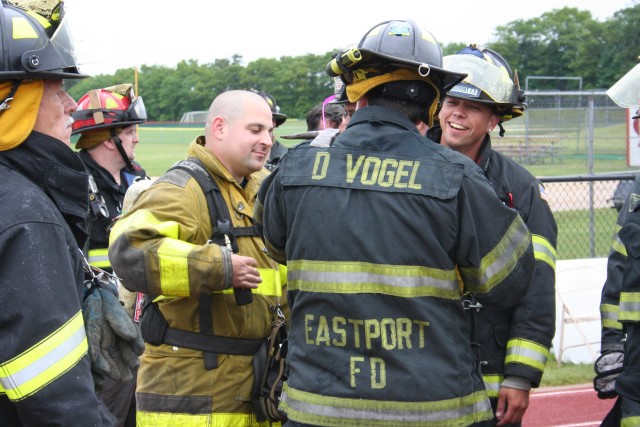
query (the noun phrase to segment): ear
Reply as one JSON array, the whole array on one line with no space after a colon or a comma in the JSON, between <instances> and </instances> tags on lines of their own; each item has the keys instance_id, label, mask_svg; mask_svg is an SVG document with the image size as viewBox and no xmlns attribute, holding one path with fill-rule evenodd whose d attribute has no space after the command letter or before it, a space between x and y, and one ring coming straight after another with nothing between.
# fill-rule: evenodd
<instances>
[{"instance_id":1,"label":"ear","mask_svg":"<svg viewBox=\"0 0 640 427\"><path fill-rule=\"evenodd\" d=\"M498 115L494 114L492 114L487 127L488 127L487 132L488 133L492 132L500 121L500 117Z\"/></svg>"},{"instance_id":2,"label":"ear","mask_svg":"<svg viewBox=\"0 0 640 427\"><path fill-rule=\"evenodd\" d=\"M117 150L117 148L113 138L111 138L104 141L103 142L106 147L111 150Z\"/></svg>"},{"instance_id":3,"label":"ear","mask_svg":"<svg viewBox=\"0 0 640 427\"><path fill-rule=\"evenodd\" d=\"M226 122L224 118L219 116L215 117L214 117L211 123L211 131L213 135L216 139L221 139L223 136L225 132L226 128Z\"/></svg>"}]
</instances>

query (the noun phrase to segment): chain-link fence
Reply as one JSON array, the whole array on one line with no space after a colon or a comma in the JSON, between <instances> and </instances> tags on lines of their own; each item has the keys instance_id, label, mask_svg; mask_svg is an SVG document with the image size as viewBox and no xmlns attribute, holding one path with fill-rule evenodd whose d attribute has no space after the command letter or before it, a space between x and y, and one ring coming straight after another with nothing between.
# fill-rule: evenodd
<instances>
[{"instance_id":1,"label":"chain-link fence","mask_svg":"<svg viewBox=\"0 0 640 427\"><path fill-rule=\"evenodd\" d=\"M505 123L505 136L500 138L495 131L492 138L492 146L515 160L544 182L548 199L558 224L558 259L606 257L610 248L612 235L620 205L626 198L632 181L640 163L640 150L636 145L637 133L627 111L617 106L604 92L527 92L528 108L524 116Z\"/></svg>"}]
</instances>

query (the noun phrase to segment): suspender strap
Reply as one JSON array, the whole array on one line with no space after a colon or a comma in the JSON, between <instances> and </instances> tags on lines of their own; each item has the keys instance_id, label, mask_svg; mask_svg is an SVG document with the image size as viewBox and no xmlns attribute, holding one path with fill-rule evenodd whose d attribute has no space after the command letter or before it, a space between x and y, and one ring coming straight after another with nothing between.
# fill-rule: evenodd
<instances>
[{"instance_id":1,"label":"suspender strap","mask_svg":"<svg viewBox=\"0 0 640 427\"><path fill-rule=\"evenodd\" d=\"M209 335L213 335L213 325L211 315L212 298L211 294L201 294L199 298L199 304L198 311L199 309L200 330L201 334ZM214 369L218 367L217 358L217 354L206 350L203 354L204 357L205 367L208 370Z\"/></svg>"}]
</instances>

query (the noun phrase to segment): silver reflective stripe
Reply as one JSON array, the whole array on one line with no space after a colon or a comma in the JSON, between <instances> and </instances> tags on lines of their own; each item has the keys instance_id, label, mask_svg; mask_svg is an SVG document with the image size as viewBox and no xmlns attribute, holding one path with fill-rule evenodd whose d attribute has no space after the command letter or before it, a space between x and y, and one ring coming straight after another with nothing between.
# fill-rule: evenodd
<instances>
[{"instance_id":1,"label":"silver reflective stripe","mask_svg":"<svg viewBox=\"0 0 640 427\"><path fill-rule=\"evenodd\" d=\"M464 284L474 292L487 293L514 268L522 254L525 253L531 241L530 234L520 217L516 217L505 235L492 251L483 258L479 269L465 268L460 267L460 271Z\"/></svg>"},{"instance_id":2,"label":"silver reflective stripe","mask_svg":"<svg viewBox=\"0 0 640 427\"><path fill-rule=\"evenodd\" d=\"M484 392L473 395L467 398L449 399L445 401L429 402L390 402L361 399L340 399L308 393L313 400L325 400L327 405L299 401L291 398L291 395L283 390L282 399L291 418L302 423L313 423L312 419L320 419L331 420L332 424L340 420L346 425L358 425L357 421L362 422L369 420L373 422L397 422L399 426L404 422L418 422L422 421L443 422L447 425L462 425L461 420L465 418L476 420L491 419L493 415L491 405ZM291 416L297 412L301 417ZM444 410L445 406L455 406ZM335 405L329 404L336 401ZM464 403L466 399L470 403ZM484 412L485 416L479 415Z\"/></svg>"},{"instance_id":3,"label":"silver reflective stripe","mask_svg":"<svg viewBox=\"0 0 640 427\"><path fill-rule=\"evenodd\" d=\"M44 373L50 368L61 361L66 358L80 346L85 339L86 335L85 333L84 324L80 322L80 327L75 330L69 337L49 351L30 363L22 369L14 371L7 377L0 377L0 382L5 390L9 390L16 389Z\"/></svg>"},{"instance_id":4,"label":"silver reflective stripe","mask_svg":"<svg viewBox=\"0 0 640 427\"><path fill-rule=\"evenodd\" d=\"M484 375L483 378L486 390L490 398L491 397L498 397L501 383L503 378L501 375Z\"/></svg>"},{"instance_id":5,"label":"silver reflective stripe","mask_svg":"<svg viewBox=\"0 0 640 427\"><path fill-rule=\"evenodd\" d=\"M388 286L404 288L408 288L431 287L447 291L453 291L458 289L458 283L454 280L448 280L422 276L393 276L368 272L337 272L315 271L295 271L289 270L288 275L289 281L296 281L330 283L341 283L350 284L364 283L383 286Z\"/></svg>"},{"instance_id":6,"label":"silver reflective stripe","mask_svg":"<svg viewBox=\"0 0 640 427\"><path fill-rule=\"evenodd\" d=\"M538 235L532 235L532 240L534 252L534 255L536 259L547 263L549 266L555 270L556 266L556 251L548 240L542 236Z\"/></svg>"},{"instance_id":7,"label":"silver reflective stripe","mask_svg":"<svg viewBox=\"0 0 640 427\"><path fill-rule=\"evenodd\" d=\"M543 366L545 365L547 360L547 356L536 351L532 349L522 346L513 346L508 348L506 354L508 361L509 356L513 356L517 357L517 361L524 364L523 358L532 360ZM526 364L531 365L530 362Z\"/></svg>"},{"instance_id":8,"label":"silver reflective stripe","mask_svg":"<svg viewBox=\"0 0 640 427\"><path fill-rule=\"evenodd\" d=\"M622 321L626 320L635 321L640 321L640 293L634 293L622 292L620 296L619 315L618 320Z\"/></svg>"},{"instance_id":9,"label":"silver reflective stripe","mask_svg":"<svg viewBox=\"0 0 640 427\"><path fill-rule=\"evenodd\" d=\"M109 261L107 249L101 249L97 250L90 250L89 253L88 260L91 265L98 266L110 266L110 261Z\"/></svg>"}]
</instances>

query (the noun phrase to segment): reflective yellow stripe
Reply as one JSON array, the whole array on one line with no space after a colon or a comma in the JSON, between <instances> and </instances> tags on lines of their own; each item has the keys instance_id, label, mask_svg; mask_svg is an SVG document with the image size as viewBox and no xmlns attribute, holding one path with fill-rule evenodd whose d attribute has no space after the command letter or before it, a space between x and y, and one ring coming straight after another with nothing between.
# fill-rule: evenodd
<instances>
[{"instance_id":1,"label":"reflective yellow stripe","mask_svg":"<svg viewBox=\"0 0 640 427\"><path fill-rule=\"evenodd\" d=\"M50 27L51 23L43 16L36 12L32 10L30 10L26 11L26 13L37 21L45 29Z\"/></svg>"},{"instance_id":2,"label":"reflective yellow stripe","mask_svg":"<svg viewBox=\"0 0 640 427\"><path fill-rule=\"evenodd\" d=\"M488 293L511 273L516 266L520 258L526 251L531 241L529 232L519 216L514 219L505 235L492 251L483 258L478 269L460 267L460 273L467 289L474 293Z\"/></svg>"},{"instance_id":3,"label":"reflective yellow stripe","mask_svg":"<svg viewBox=\"0 0 640 427\"><path fill-rule=\"evenodd\" d=\"M491 398L498 398L499 394L500 386L503 380L503 375L493 374L489 375L483 375L483 378L488 396Z\"/></svg>"},{"instance_id":4,"label":"reflective yellow stripe","mask_svg":"<svg viewBox=\"0 0 640 427\"><path fill-rule=\"evenodd\" d=\"M78 362L87 352L87 344L82 313L78 312L74 317L43 340L11 360L0 365L0 384L10 399L14 401L23 399L35 393L56 379L75 366Z\"/></svg>"},{"instance_id":5,"label":"reflective yellow stripe","mask_svg":"<svg viewBox=\"0 0 640 427\"><path fill-rule=\"evenodd\" d=\"M545 262L555 271L556 267L556 250L552 245L547 239L540 235L532 235L532 240L534 251L535 259Z\"/></svg>"},{"instance_id":6,"label":"reflective yellow stripe","mask_svg":"<svg viewBox=\"0 0 640 427\"><path fill-rule=\"evenodd\" d=\"M192 244L183 241L171 239L164 239L157 251L159 264L160 280L160 286L163 294L175 296L181 296L188 297L190 293L188 266L188 255L193 248Z\"/></svg>"},{"instance_id":7,"label":"reflective yellow stripe","mask_svg":"<svg viewBox=\"0 0 640 427\"><path fill-rule=\"evenodd\" d=\"M288 285L290 290L299 290L313 292L323 292L347 294L360 293L376 293L402 297L415 297L432 296L449 299L460 299L460 293L454 270L443 270L425 267L389 265L355 262L291 260L287 262L288 274Z\"/></svg>"},{"instance_id":8,"label":"reflective yellow stripe","mask_svg":"<svg viewBox=\"0 0 640 427\"><path fill-rule=\"evenodd\" d=\"M640 321L640 292L620 292L620 299L619 314L618 319L622 322L627 321L636 322Z\"/></svg>"},{"instance_id":9,"label":"reflective yellow stripe","mask_svg":"<svg viewBox=\"0 0 640 427\"><path fill-rule=\"evenodd\" d=\"M111 265L108 256L108 248L102 248L100 249L90 249L88 252L88 260L91 265L97 267L102 268L111 267Z\"/></svg>"},{"instance_id":10,"label":"reflective yellow stripe","mask_svg":"<svg viewBox=\"0 0 640 427\"><path fill-rule=\"evenodd\" d=\"M12 20L13 33L12 36L14 40L23 39L37 39L38 37L37 33L34 29L29 21L23 17L13 17Z\"/></svg>"},{"instance_id":11,"label":"reflective yellow stripe","mask_svg":"<svg viewBox=\"0 0 640 427\"><path fill-rule=\"evenodd\" d=\"M625 417L621 419L621 427L635 427L640 426L640 416L634 416L632 417Z\"/></svg>"},{"instance_id":12,"label":"reflective yellow stripe","mask_svg":"<svg viewBox=\"0 0 640 427\"><path fill-rule=\"evenodd\" d=\"M158 235L165 237L157 250L160 278L161 293L178 297L182 296L186 297L190 296L188 268L188 256L195 245L179 240L180 224L174 221L160 222L149 210L138 210L131 215L117 221L110 236L110 241L115 241L126 229L138 228L142 226L154 228Z\"/></svg>"},{"instance_id":13,"label":"reflective yellow stripe","mask_svg":"<svg viewBox=\"0 0 640 427\"><path fill-rule=\"evenodd\" d=\"M258 268L262 281L256 289L251 289L252 294L259 294L269 296L282 297L282 288L280 274L278 270L270 269L262 269ZM216 293L233 294L235 289L231 288L220 291L213 291Z\"/></svg>"},{"instance_id":14,"label":"reflective yellow stripe","mask_svg":"<svg viewBox=\"0 0 640 427\"><path fill-rule=\"evenodd\" d=\"M260 427L280 427L282 423L278 422L269 423L268 421L262 422L257 422L254 414L225 413L221 413L198 415L194 415L179 413L164 413L137 411L136 418L136 425L139 427L159 427L163 426L170 427L178 426L185 427L198 427L202 426L215 427L243 426Z\"/></svg>"},{"instance_id":15,"label":"reflective yellow stripe","mask_svg":"<svg viewBox=\"0 0 640 427\"><path fill-rule=\"evenodd\" d=\"M607 328L617 329L622 330L622 324L618 321L619 313L619 306L611 304L601 304L600 309L601 319L601 323L602 327Z\"/></svg>"},{"instance_id":16,"label":"reflective yellow stripe","mask_svg":"<svg viewBox=\"0 0 640 427\"><path fill-rule=\"evenodd\" d=\"M486 393L482 390L466 396L438 401L422 402L411 402L359 399L326 396L294 389L285 384L283 390L280 408L285 411L290 419L302 423L318 425L339 426L396 426L452 425L470 425L480 421L487 421L493 419L493 413Z\"/></svg>"},{"instance_id":17,"label":"reflective yellow stripe","mask_svg":"<svg viewBox=\"0 0 640 427\"><path fill-rule=\"evenodd\" d=\"M537 343L522 339L510 339L507 344L507 354L505 360L505 364L514 363L523 364L538 370L544 371L549 355L549 349Z\"/></svg>"},{"instance_id":18,"label":"reflective yellow stripe","mask_svg":"<svg viewBox=\"0 0 640 427\"><path fill-rule=\"evenodd\" d=\"M616 224L614 231L614 235L612 241L611 250L619 253L625 257L629 256L628 255L626 249L626 248L620 239L618 234L622 227L618 224Z\"/></svg>"}]
</instances>

